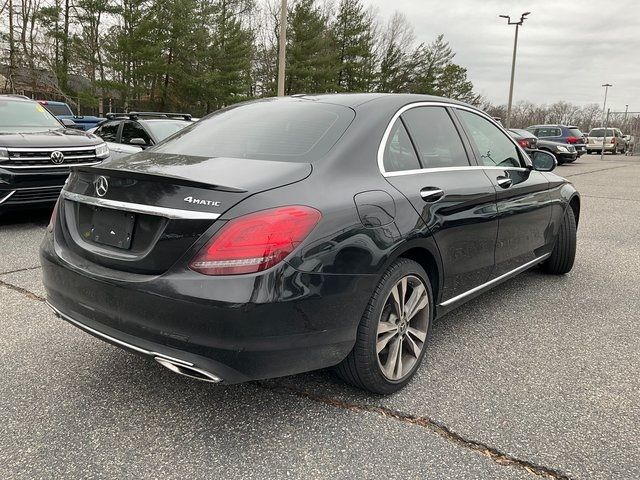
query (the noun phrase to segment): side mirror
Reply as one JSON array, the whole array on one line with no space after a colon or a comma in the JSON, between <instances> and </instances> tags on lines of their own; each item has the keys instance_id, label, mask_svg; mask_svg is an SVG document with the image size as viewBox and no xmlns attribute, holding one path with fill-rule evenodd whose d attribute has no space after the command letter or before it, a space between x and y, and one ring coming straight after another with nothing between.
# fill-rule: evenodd
<instances>
[{"instance_id":1,"label":"side mirror","mask_svg":"<svg viewBox=\"0 0 640 480\"><path fill-rule=\"evenodd\" d=\"M67 128L79 129L82 130L82 127L76 124L73 120L65 118L61 119L60 118L61 123Z\"/></svg>"},{"instance_id":2,"label":"side mirror","mask_svg":"<svg viewBox=\"0 0 640 480\"><path fill-rule=\"evenodd\" d=\"M144 148L148 146L146 141L142 138L136 137L137 138L132 138L129 142L130 145L140 146L140 147Z\"/></svg>"},{"instance_id":3,"label":"side mirror","mask_svg":"<svg viewBox=\"0 0 640 480\"><path fill-rule=\"evenodd\" d=\"M548 152L540 150L533 150L529 155L532 161L533 168L538 171L549 172L555 169L557 165L557 161L554 155Z\"/></svg>"}]
</instances>

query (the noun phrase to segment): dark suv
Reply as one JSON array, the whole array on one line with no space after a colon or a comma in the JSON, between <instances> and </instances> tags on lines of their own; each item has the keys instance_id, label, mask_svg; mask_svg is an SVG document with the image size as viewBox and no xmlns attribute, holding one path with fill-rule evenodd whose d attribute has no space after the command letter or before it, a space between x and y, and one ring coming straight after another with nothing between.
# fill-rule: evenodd
<instances>
[{"instance_id":1,"label":"dark suv","mask_svg":"<svg viewBox=\"0 0 640 480\"><path fill-rule=\"evenodd\" d=\"M55 202L69 173L69 166L94 165L109 157L109 150L105 143L94 135L75 129L68 128L39 103L19 96L0 95L0 213L5 210L28 206L41 206Z\"/></svg>"},{"instance_id":2,"label":"dark suv","mask_svg":"<svg viewBox=\"0 0 640 480\"><path fill-rule=\"evenodd\" d=\"M576 150L578 157L586 153L587 149L585 136L578 127L555 124L553 125L537 125L531 126L526 129L540 139L548 140L556 142L569 144L573 146Z\"/></svg>"}]
</instances>

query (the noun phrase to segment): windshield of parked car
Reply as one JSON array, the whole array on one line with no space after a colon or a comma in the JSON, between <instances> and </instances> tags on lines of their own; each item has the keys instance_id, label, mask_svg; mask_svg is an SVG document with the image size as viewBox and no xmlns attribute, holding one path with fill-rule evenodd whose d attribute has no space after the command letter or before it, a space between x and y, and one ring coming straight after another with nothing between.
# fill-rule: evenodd
<instances>
[{"instance_id":1,"label":"windshield of parked car","mask_svg":"<svg viewBox=\"0 0 640 480\"><path fill-rule=\"evenodd\" d=\"M355 115L352 109L343 106L296 98L281 100L272 99L242 104L219 111L204 118L174 135L151 150L157 152L175 154L214 157L246 158L260 160L270 160L307 163L319 159L327 153L345 131Z\"/></svg>"},{"instance_id":2,"label":"windshield of parked car","mask_svg":"<svg viewBox=\"0 0 640 480\"><path fill-rule=\"evenodd\" d=\"M194 122L182 120L141 120L140 123L143 123L152 134L158 142L166 138L176 132L192 124Z\"/></svg>"},{"instance_id":3,"label":"windshield of parked car","mask_svg":"<svg viewBox=\"0 0 640 480\"><path fill-rule=\"evenodd\" d=\"M604 135L604 131L603 127L598 129L592 129L589 134L590 137L602 137L606 135ZM611 129L607 129L606 134L607 137L611 137L614 136L613 130Z\"/></svg>"},{"instance_id":4,"label":"windshield of parked car","mask_svg":"<svg viewBox=\"0 0 640 480\"><path fill-rule=\"evenodd\" d=\"M59 121L41 105L35 102L7 99L0 98L0 133L32 132L63 128Z\"/></svg>"}]
</instances>

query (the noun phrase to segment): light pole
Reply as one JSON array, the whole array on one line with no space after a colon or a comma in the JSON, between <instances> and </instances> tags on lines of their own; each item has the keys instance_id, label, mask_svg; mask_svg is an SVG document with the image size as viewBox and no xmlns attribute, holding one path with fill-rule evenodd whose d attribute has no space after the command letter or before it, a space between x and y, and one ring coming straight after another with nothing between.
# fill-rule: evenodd
<instances>
[{"instance_id":1,"label":"light pole","mask_svg":"<svg viewBox=\"0 0 640 480\"><path fill-rule=\"evenodd\" d=\"M601 124L604 124L605 118L606 107L607 99L608 88L613 86L614 85L610 84L606 83L608 84L603 84L602 87L605 87L604 103L603 106L602 119Z\"/></svg>"},{"instance_id":2,"label":"light pole","mask_svg":"<svg viewBox=\"0 0 640 480\"><path fill-rule=\"evenodd\" d=\"M510 127L513 93L514 82L515 68L517 47L518 35L518 29L523 23L525 19L531 12L524 12L521 16L519 21L515 22L511 22L510 16L506 15L499 15L500 18L506 18L508 22L508 25L516 25L515 33L513 53L511 71L511 75L509 93L508 106L506 122L506 128L510 128Z\"/></svg>"},{"instance_id":3,"label":"light pole","mask_svg":"<svg viewBox=\"0 0 640 480\"><path fill-rule=\"evenodd\" d=\"M285 66L286 44L287 14L287 0L281 0L280 17L279 47L278 64L278 75L277 96L284 96L285 88Z\"/></svg>"}]
</instances>

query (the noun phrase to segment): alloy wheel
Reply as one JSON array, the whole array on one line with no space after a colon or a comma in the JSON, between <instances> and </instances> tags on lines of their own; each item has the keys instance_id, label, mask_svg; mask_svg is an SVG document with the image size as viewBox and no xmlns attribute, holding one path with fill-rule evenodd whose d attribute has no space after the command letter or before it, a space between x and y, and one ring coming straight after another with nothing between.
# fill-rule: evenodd
<instances>
[{"instance_id":1,"label":"alloy wheel","mask_svg":"<svg viewBox=\"0 0 640 480\"><path fill-rule=\"evenodd\" d=\"M387 298L378 323L376 343L376 350L379 366L382 373L387 379L397 381L401 380L411 372L419 359L424 348L429 324L429 299L425 283L415 275L408 275L399 280L392 288Z\"/></svg>"}]
</instances>

